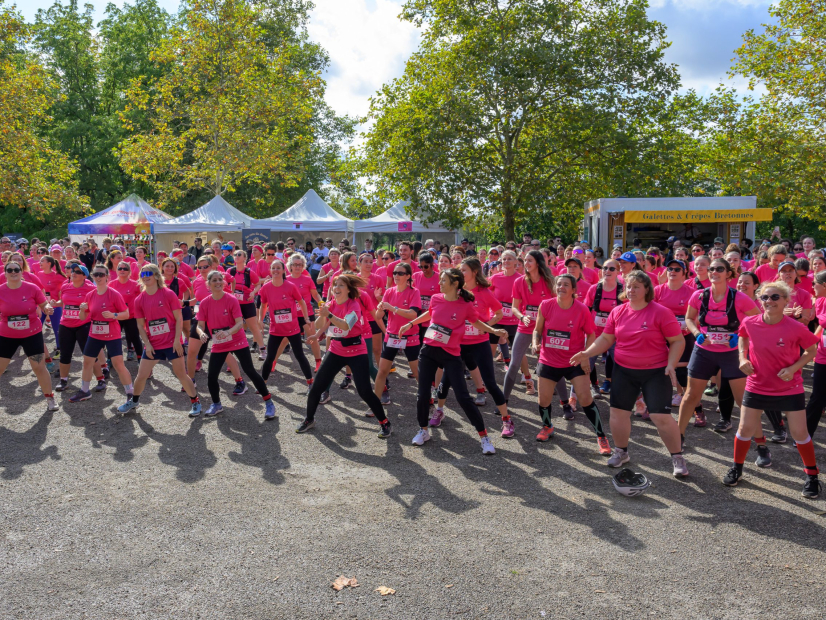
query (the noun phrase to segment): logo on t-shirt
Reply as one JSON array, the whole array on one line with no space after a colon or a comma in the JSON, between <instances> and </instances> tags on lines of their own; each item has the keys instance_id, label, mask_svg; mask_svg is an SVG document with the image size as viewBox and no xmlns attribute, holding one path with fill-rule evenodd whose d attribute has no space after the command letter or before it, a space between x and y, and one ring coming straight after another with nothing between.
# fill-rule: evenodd
<instances>
[{"instance_id":1,"label":"logo on t-shirt","mask_svg":"<svg viewBox=\"0 0 826 620\"><path fill-rule=\"evenodd\" d=\"M646 330L648 329L647 322L644 321L640 327L641 330Z\"/></svg>"},{"instance_id":2,"label":"logo on t-shirt","mask_svg":"<svg viewBox=\"0 0 826 620\"><path fill-rule=\"evenodd\" d=\"M570 319L568 326L569 329L573 329L574 325L573 321L571 320Z\"/></svg>"},{"instance_id":3,"label":"logo on t-shirt","mask_svg":"<svg viewBox=\"0 0 826 620\"><path fill-rule=\"evenodd\" d=\"M457 316L456 313L453 313L451 319L452 321L456 321L457 320Z\"/></svg>"},{"instance_id":4,"label":"logo on t-shirt","mask_svg":"<svg viewBox=\"0 0 826 620\"><path fill-rule=\"evenodd\" d=\"M783 342L783 338L779 338L778 343L777 341L776 346L781 347L785 347L785 343Z\"/></svg>"}]
</instances>

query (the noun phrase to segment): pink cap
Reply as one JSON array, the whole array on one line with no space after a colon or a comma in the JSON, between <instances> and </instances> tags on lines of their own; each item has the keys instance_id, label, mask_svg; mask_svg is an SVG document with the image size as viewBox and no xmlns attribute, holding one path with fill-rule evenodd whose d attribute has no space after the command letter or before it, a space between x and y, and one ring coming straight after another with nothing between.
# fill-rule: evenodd
<instances>
[{"instance_id":1,"label":"pink cap","mask_svg":"<svg viewBox=\"0 0 826 620\"><path fill-rule=\"evenodd\" d=\"M63 251L63 247L58 244L55 244L51 246L49 251L52 252L57 251L61 252Z\"/></svg>"}]
</instances>

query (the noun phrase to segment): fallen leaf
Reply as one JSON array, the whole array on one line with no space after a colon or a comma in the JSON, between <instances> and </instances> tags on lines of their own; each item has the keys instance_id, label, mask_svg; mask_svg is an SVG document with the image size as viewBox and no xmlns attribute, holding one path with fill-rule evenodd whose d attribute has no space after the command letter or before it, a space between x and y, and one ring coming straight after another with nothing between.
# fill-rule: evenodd
<instances>
[{"instance_id":1,"label":"fallen leaf","mask_svg":"<svg viewBox=\"0 0 826 620\"><path fill-rule=\"evenodd\" d=\"M602 590L596 590L593 592L598 593L606 593L606 591Z\"/></svg>"},{"instance_id":2,"label":"fallen leaf","mask_svg":"<svg viewBox=\"0 0 826 620\"><path fill-rule=\"evenodd\" d=\"M336 602L336 605L344 605L344 603L339 601L340 602Z\"/></svg>"},{"instance_id":3,"label":"fallen leaf","mask_svg":"<svg viewBox=\"0 0 826 620\"><path fill-rule=\"evenodd\" d=\"M270 581L273 581L274 582L278 580L280 576L277 576Z\"/></svg>"},{"instance_id":4,"label":"fallen leaf","mask_svg":"<svg viewBox=\"0 0 826 620\"><path fill-rule=\"evenodd\" d=\"M390 595L394 595L397 591L393 589L385 586L381 586L375 589L375 591L379 592L382 596Z\"/></svg>"},{"instance_id":5,"label":"fallen leaf","mask_svg":"<svg viewBox=\"0 0 826 620\"><path fill-rule=\"evenodd\" d=\"M450 584L445 586L447 588L449 588L453 587L454 584Z\"/></svg>"},{"instance_id":6,"label":"fallen leaf","mask_svg":"<svg viewBox=\"0 0 826 620\"><path fill-rule=\"evenodd\" d=\"M815 514L819 516L824 515L826 515L826 510L822 511L816 511Z\"/></svg>"},{"instance_id":7,"label":"fallen leaf","mask_svg":"<svg viewBox=\"0 0 826 620\"><path fill-rule=\"evenodd\" d=\"M349 578L343 576L339 576L330 586L337 591L339 591L346 587L354 588L359 586L359 585L355 577Z\"/></svg>"}]
</instances>

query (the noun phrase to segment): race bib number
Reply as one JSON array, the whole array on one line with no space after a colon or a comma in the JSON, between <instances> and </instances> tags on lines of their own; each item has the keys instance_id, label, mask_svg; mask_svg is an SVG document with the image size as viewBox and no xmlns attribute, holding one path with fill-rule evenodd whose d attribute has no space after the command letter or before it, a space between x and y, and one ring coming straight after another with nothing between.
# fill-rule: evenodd
<instances>
[{"instance_id":1,"label":"race bib number","mask_svg":"<svg viewBox=\"0 0 826 620\"><path fill-rule=\"evenodd\" d=\"M608 313L604 312L596 312L595 321L595 325L598 327L606 327L608 318Z\"/></svg>"},{"instance_id":2,"label":"race bib number","mask_svg":"<svg viewBox=\"0 0 826 620\"><path fill-rule=\"evenodd\" d=\"M109 335L109 323L105 321L93 321L91 327L91 334L96 335Z\"/></svg>"},{"instance_id":3,"label":"race bib number","mask_svg":"<svg viewBox=\"0 0 826 620\"><path fill-rule=\"evenodd\" d=\"M707 336L707 340L710 344L721 345L728 345L732 333L725 331L712 331L710 327Z\"/></svg>"},{"instance_id":4,"label":"race bib number","mask_svg":"<svg viewBox=\"0 0 826 620\"><path fill-rule=\"evenodd\" d=\"M465 324L465 328L464 335L467 336L477 336L481 334L480 330L466 320Z\"/></svg>"},{"instance_id":5,"label":"race bib number","mask_svg":"<svg viewBox=\"0 0 826 620\"><path fill-rule=\"evenodd\" d=\"M687 329L685 315L678 315L674 318L676 318L679 324L681 329L683 330Z\"/></svg>"},{"instance_id":6,"label":"race bib number","mask_svg":"<svg viewBox=\"0 0 826 620\"><path fill-rule=\"evenodd\" d=\"M149 328L148 332L150 336L159 336L171 333L169 324L166 318L151 320L147 323L149 323Z\"/></svg>"},{"instance_id":7,"label":"race bib number","mask_svg":"<svg viewBox=\"0 0 826 620\"><path fill-rule=\"evenodd\" d=\"M439 343L446 344L448 343L453 330L433 323L426 329L425 338L432 340Z\"/></svg>"},{"instance_id":8,"label":"race bib number","mask_svg":"<svg viewBox=\"0 0 826 620\"><path fill-rule=\"evenodd\" d=\"M527 305L525 315L532 321L536 321L538 314L539 307L535 306Z\"/></svg>"},{"instance_id":9,"label":"race bib number","mask_svg":"<svg viewBox=\"0 0 826 620\"><path fill-rule=\"evenodd\" d=\"M502 305L503 317L513 317L513 313L512 304L504 302L502 302Z\"/></svg>"},{"instance_id":10,"label":"race bib number","mask_svg":"<svg viewBox=\"0 0 826 620\"><path fill-rule=\"evenodd\" d=\"M64 308L63 317L67 319L74 320L80 320L80 306L74 306L66 305Z\"/></svg>"},{"instance_id":11,"label":"race bib number","mask_svg":"<svg viewBox=\"0 0 826 620\"><path fill-rule=\"evenodd\" d=\"M386 345L390 348L401 349L406 348L407 344L407 337L403 338L396 334L392 334L388 333L387 336Z\"/></svg>"},{"instance_id":12,"label":"race bib number","mask_svg":"<svg viewBox=\"0 0 826 620\"><path fill-rule=\"evenodd\" d=\"M568 351L570 347L571 332L547 329L545 343L545 347L550 348Z\"/></svg>"},{"instance_id":13,"label":"race bib number","mask_svg":"<svg viewBox=\"0 0 826 620\"><path fill-rule=\"evenodd\" d=\"M429 309L431 297L429 296L421 296L422 310L426 310L425 311Z\"/></svg>"},{"instance_id":14,"label":"race bib number","mask_svg":"<svg viewBox=\"0 0 826 620\"><path fill-rule=\"evenodd\" d=\"M233 294L238 300L243 302L245 299L245 293L242 291L237 291Z\"/></svg>"},{"instance_id":15,"label":"race bib number","mask_svg":"<svg viewBox=\"0 0 826 620\"><path fill-rule=\"evenodd\" d=\"M350 329L344 330L335 326L331 323L328 328L326 333L328 337L335 338L341 338L346 337L349 333Z\"/></svg>"},{"instance_id":16,"label":"race bib number","mask_svg":"<svg viewBox=\"0 0 826 620\"><path fill-rule=\"evenodd\" d=\"M232 335L230 335L227 328L217 329L212 330L212 336L215 344L219 344L227 342L232 339Z\"/></svg>"},{"instance_id":17,"label":"race bib number","mask_svg":"<svg viewBox=\"0 0 826 620\"><path fill-rule=\"evenodd\" d=\"M26 330L30 329L30 320L28 315L10 315L8 318L8 325L10 329L17 330Z\"/></svg>"},{"instance_id":18,"label":"race bib number","mask_svg":"<svg viewBox=\"0 0 826 620\"><path fill-rule=\"evenodd\" d=\"M279 310L275 310L273 314L274 318L274 322L277 324L287 324L293 321L292 315L292 311L289 309L281 309Z\"/></svg>"}]
</instances>

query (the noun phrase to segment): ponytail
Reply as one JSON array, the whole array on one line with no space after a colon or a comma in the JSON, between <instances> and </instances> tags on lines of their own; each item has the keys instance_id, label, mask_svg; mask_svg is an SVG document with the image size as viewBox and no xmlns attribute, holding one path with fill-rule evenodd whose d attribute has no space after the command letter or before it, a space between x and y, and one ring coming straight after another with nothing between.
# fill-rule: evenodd
<instances>
[{"instance_id":1,"label":"ponytail","mask_svg":"<svg viewBox=\"0 0 826 620\"><path fill-rule=\"evenodd\" d=\"M464 301L468 302L472 302L475 298L473 294L469 291L463 288L462 288L460 289L459 290L459 297L463 299Z\"/></svg>"}]
</instances>

